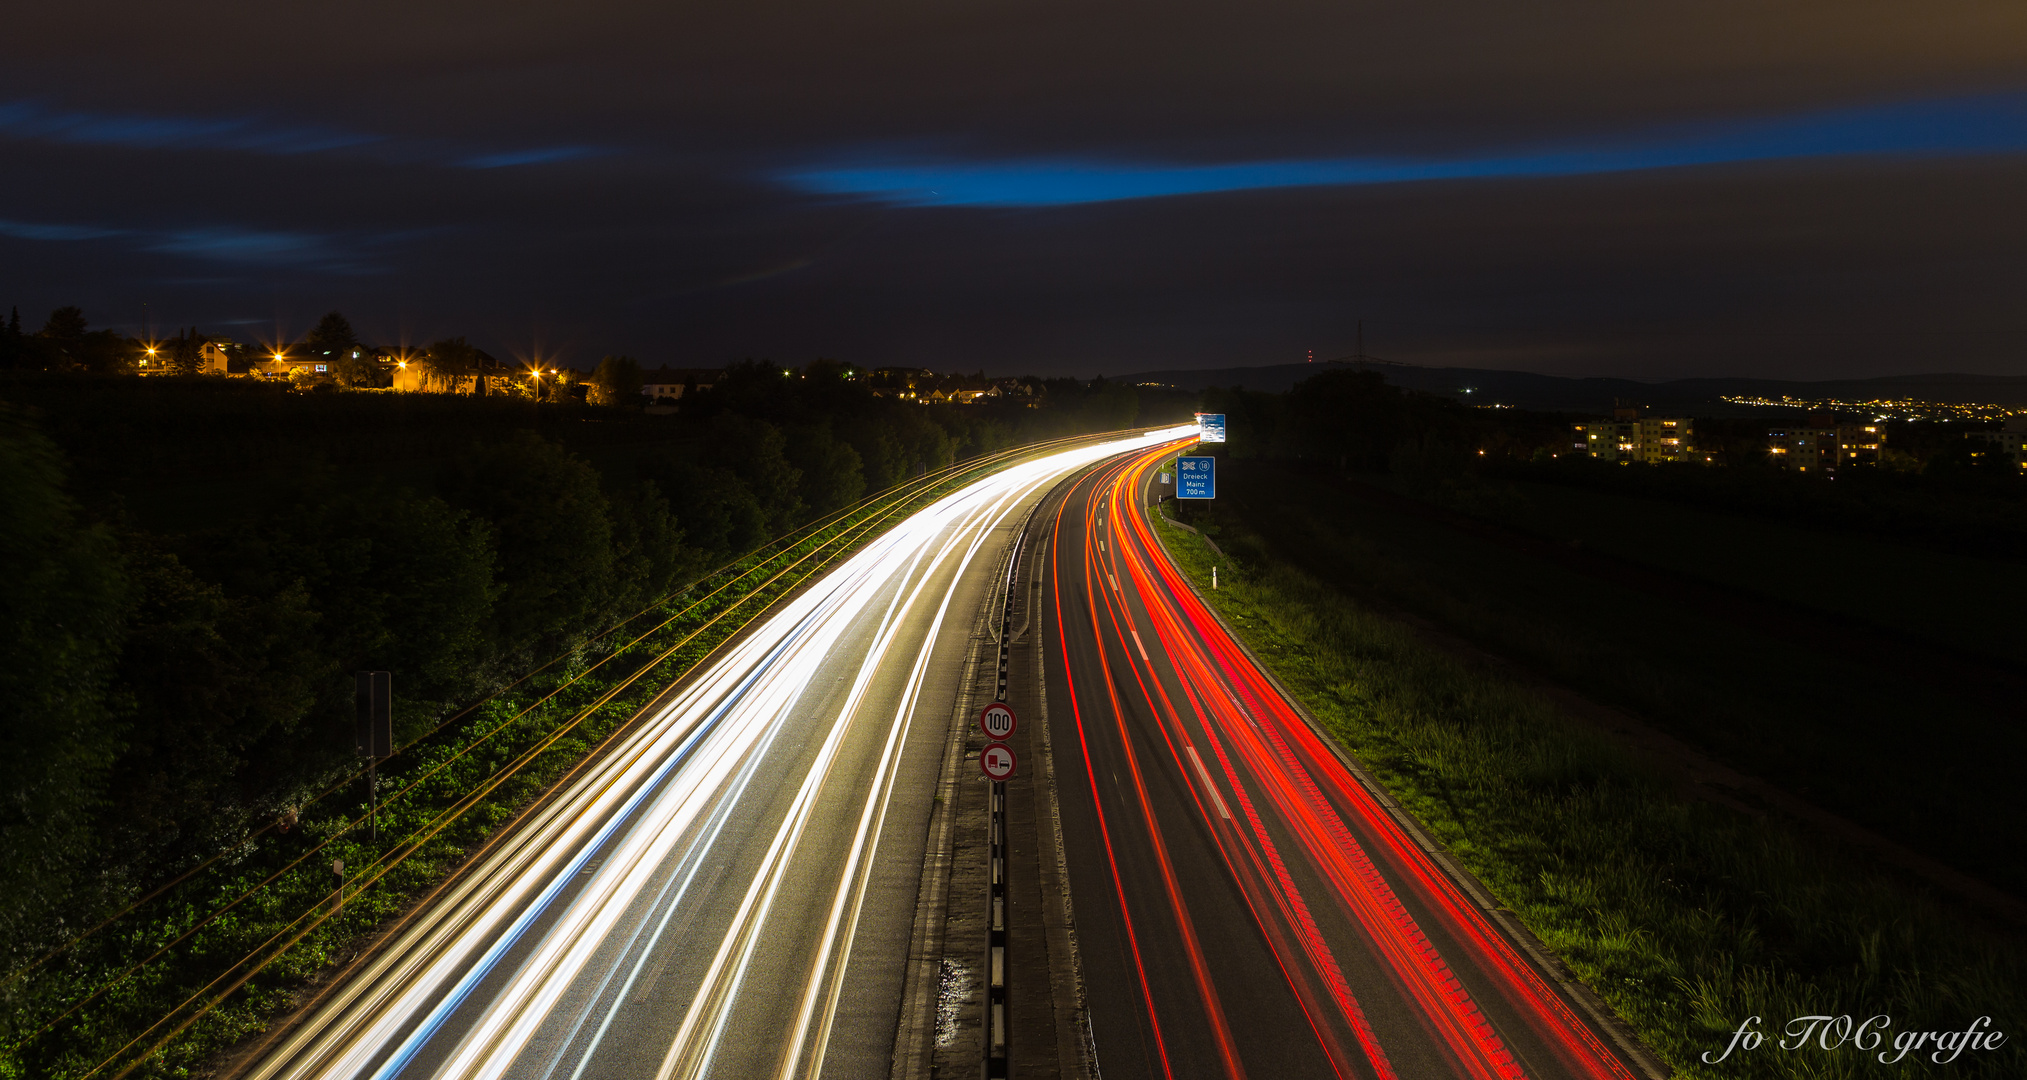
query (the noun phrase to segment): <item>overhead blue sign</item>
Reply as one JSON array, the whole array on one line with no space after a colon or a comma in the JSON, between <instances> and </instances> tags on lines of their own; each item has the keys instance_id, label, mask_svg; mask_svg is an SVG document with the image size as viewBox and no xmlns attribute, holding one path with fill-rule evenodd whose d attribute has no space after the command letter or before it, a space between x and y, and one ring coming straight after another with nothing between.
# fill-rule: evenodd
<instances>
[{"instance_id":1,"label":"overhead blue sign","mask_svg":"<svg viewBox=\"0 0 2027 1080\"><path fill-rule=\"evenodd\" d=\"M1178 498L1211 499L1215 497L1215 458L1207 456L1184 456L1178 458Z\"/></svg>"},{"instance_id":2,"label":"overhead blue sign","mask_svg":"<svg viewBox=\"0 0 2027 1080\"><path fill-rule=\"evenodd\" d=\"M1200 443L1226 443L1226 427L1225 414L1197 413L1196 418L1200 428Z\"/></svg>"}]
</instances>

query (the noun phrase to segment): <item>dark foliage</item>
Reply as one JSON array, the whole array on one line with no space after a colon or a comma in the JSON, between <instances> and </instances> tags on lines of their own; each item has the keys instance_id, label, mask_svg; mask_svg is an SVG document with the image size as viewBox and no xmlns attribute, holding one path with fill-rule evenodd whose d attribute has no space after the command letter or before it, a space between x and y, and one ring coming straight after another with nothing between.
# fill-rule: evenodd
<instances>
[{"instance_id":1,"label":"dark foliage","mask_svg":"<svg viewBox=\"0 0 2027 1080\"><path fill-rule=\"evenodd\" d=\"M350 672L372 668L395 672L397 739L418 735L467 702L785 530L850 506L869 493L992 449L1142 418L1178 420L1193 402L1176 394L1147 407L1136 388L1060 386L1040 403L930 407L878 398L827 361L785 374L772 364L740 364L721 388L686 395L676 416L505 397L307 393L247 380L115 378L106 367L47 361L91 334L74 310L31 338L0 327L0 343L45 371L9 373L0 395L36 406L38 418L0 410L0 552L11 569L0 589L0 624L11 658L0 678L0 946L17 960L217 851L352 767ZM478 372L483 354L456 338L429 347L438 382ZM311 336L334 349L352 340L342 316L332 313ZM166 347L196 357L204 338L186 330Z\"/></svg>"}]
</instances>

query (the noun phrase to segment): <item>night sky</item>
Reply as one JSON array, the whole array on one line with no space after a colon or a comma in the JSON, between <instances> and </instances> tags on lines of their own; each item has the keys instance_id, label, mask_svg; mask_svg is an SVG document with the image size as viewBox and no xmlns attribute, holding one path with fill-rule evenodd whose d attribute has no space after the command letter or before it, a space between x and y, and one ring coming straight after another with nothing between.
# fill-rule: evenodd
<instances>
[{"instance_id":1,"label":"night sky","mask_svg":"<svg viewBox=\"0 0 2027 1080\"><path fill-rule=\"evenodd\" d=\"M1806 378L1942 371L2027 374L2027 5L2014 0L1781 0L1060 3L994 0L671 3L247 3L72 0L11 8L0 39L0 305L17 304L31 329L60 303L132 334L191 325L246 340L292 339L337 307L371 340L397 345L462 333L501 357L538 355L587 368L608 351L684 366L752 357L1079 375L1288 362L1349 354L1362 318L1368 353L1408 362L1642 377L1749 375Z\"/></svg>"}]
</instances>

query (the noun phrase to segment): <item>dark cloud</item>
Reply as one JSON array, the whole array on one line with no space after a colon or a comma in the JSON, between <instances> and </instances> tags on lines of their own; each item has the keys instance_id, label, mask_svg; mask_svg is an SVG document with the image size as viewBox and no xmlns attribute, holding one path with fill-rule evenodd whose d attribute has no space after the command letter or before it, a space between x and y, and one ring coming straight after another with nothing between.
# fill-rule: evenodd
<instances>
[{"instance_id":1,"label":"dark cloud","mask_svg":"<svg viewBox=\"0 0 2027 1080\"><path fill-rule=\"evenodd\" d=\"M49 5L14 16L0 95L0 303L83 304L98 323L245 326L287 336L335 305L387 340L463 332L504 351L557 350L582 364L607 349L699 363L745 354L1085 372L1274 361L1346 351L1361 317L1373 352L1409 360L1651 375L1738 372L1798 375L1952 369L2027 372L2027 211L2017 207L2026 143L2027 9L2016 3L1752 2L1089 4L1005 2L666 4L143 4L127 1ZM1054 169L1059 199L922 197L948 180L1004 183ZM1044 208L919 206L906 203L1038 201ZM810 178L859 168L857 186Z\"/></svg>"}]
</instances>

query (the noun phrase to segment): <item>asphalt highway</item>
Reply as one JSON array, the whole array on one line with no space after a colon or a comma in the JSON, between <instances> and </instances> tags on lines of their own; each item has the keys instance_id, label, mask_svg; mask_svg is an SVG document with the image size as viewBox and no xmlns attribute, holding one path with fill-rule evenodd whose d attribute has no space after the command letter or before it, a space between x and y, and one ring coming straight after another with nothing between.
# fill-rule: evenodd
<instances>
[{"instance_id":1,"label":"asphalt highway","mask_svg":"<svg viewBox=\"0 0 2027 1080\"><path fill-rule=\"evenodd\" d=\"M711 663L484 858L271 1050L249 1076L268 1078L624 1078L885 1076L889 1068L931 802L947 734L964 634L943 631L970 625L1011 523L1061 478L1102 459L1175 439L1178 430L1082 446L1004 469L920 511L793 598Z\"/></svg>"},{"instance_id":2,"label":"asphalt highway","mask_svg":"<svg viewBox=\"0 0 2027 1080\"><path fill-rule=\"evenodd\" d=\"M1285 699L1211 613L1159 546L1142 506L1149 477L1166 453L1154 449L1096 466L1075 480L1050 528L1045 652L1067 860L1098 1062L1105 1080L1148 1077L1629 1078L1634 1075L1609 1032L1485 911Z\"/></svg>"}]
</instances>

